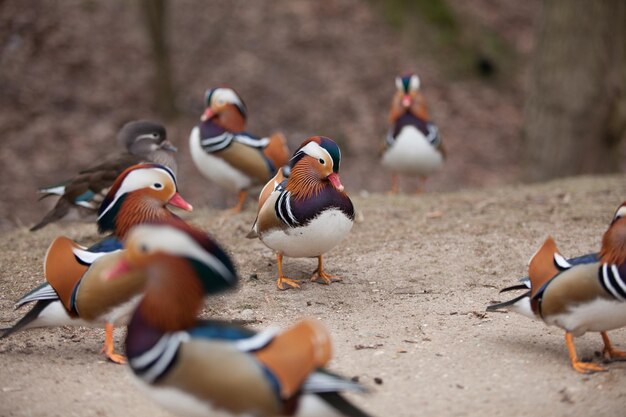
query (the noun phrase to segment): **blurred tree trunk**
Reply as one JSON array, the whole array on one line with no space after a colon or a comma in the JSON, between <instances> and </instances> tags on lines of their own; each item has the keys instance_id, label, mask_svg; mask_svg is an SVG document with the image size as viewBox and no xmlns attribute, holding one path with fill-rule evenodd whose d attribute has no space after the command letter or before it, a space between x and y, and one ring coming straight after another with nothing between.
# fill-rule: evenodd
<instances>
[{"instance_id":1,"label":"blurred tree trunk","mask_svg":"<svg viewBox=\"0 0 626 417\"><path fill-rule=\"evenodd\" d=\"M175 99L169 55L169 51L166 38L167 30L167 0L141 0L140 5L144 18L148 35L150 39L155 68L154 81L153 87L155 98L155 109L163 116L169 118L174 117L177 112L175 103Z\"/></svg>"},{"instance_id":2,"label":"blurred tree trunk","mask_svg":"<svg viewBox=\"0 0 626 417\"><path fill-rule=\"evenodd\" d=\"M544 0L536 53L525 117L525 164L527 180L543 180L556 177L584 173L612 172L619 169L619 157L618 146L626 130L626 2L622 0Z\"/></svg>"}]
</instances>

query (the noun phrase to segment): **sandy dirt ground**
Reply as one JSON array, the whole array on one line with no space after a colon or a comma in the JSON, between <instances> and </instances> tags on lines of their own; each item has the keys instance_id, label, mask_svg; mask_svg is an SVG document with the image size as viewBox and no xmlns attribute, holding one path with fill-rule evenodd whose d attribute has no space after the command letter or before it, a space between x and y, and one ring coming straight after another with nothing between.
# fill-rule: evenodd
<instances>
[{"instance_id":1,"label":"sandy dirt ground","mask_svg":"<svg viewBox=\"0 0 626 417\"><path fill-rule=\"evenodd\" d=\"M577 374L570 368L562 331L514 314L485 312L485 305L501 298L497 290L525 274L526 263L547 234L553 234L564 254L573 256L599 249L600 237L626 192L623 176L569 179L545 184L415 196L355 195L354 200L365 220L355 226L348 240L327 256L328 272L342 276L345 281L326 286L307 282L301 290L277 291L274 285L276 266L272 253L258 241L244 239L254 216L251 206L240 216L227 216L218 210L200 209L189 220L210 231L234 256L242 279L238 291L207 300L205 315L247 321L252 327L286 326L304 315L321 319L333 334L335 356L329 368L350 377L356 376L373 392L350 398L375 416L513 416L536 415L567 416L622 416L626 399L626 363L608 363L609 372L587 376ZM101 329L63 328L51 330L29 330L0 342L0 416L167 416L135 388L126 367L105 362L98 352L104 337ZM12 310L13 302L42 280L41 264L48 243L61 232L88 244L96 239L93 225L54 226L34 235L21 228L5 234L0 243L0 327L8 326L21 314ZM576 341L580 356L597 361L602 344L598 334L588 334ZM307 277L315 267L315 260L287 259L286 272L293 278ZM615 345L626 349L626 330L611 332ZM124 338L122 329L116 335L118 347Z\"/></svg>"}]
</instances>

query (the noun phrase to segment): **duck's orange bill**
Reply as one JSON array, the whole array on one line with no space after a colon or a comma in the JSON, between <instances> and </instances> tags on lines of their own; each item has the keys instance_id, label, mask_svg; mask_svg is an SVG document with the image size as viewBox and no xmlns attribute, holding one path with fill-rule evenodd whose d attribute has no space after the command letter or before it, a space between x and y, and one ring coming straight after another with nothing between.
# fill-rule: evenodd
<instances>
[{"instance_id":1,"label":"duck's orange bill","mask_svg":"<svg viewBox=\"0 0 626 417\"><path fill-rule=\"evenodd\" d=\"M177 207L186 211L191 211L193 210L193 206L184 200L181 195L177 192L176 192L173 197L169 200L168 204Z\"/></svg>"}]
</instances>

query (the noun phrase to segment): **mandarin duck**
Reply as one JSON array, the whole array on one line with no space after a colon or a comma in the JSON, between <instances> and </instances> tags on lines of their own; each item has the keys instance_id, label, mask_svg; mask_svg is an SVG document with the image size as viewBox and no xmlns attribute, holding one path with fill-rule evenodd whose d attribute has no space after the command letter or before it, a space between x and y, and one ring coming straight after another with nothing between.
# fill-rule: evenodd
<instances>
[{"instance_id":1,"label":"mandarin duck","mask_svg":"<svg viewBox=\"0 0 626 417\"><path fill-rule=\"evenodd\" d=\"M113 282L133 273L145 274L147 280L144 294L129 323L126 340L126 352L133 375L148 396L173 413L183 416L318 416L343 416L366 417L365 413L343 398L338 391L365 391L361 385L321 369L331 358L330 336L317 320L302 320L283 332L271 329L258 333L235 324L197 318L206 294L213 294L235 287L238 279L233 263L225 252L203 232L184 223L139 225L132 230L126 240L126 249L116 265L111 268L106 279Z\"/></svg>"},{"instance_id":2,"label":"mandarin duck","mask_svg":"<svg viewBox=\"0 0 626 417\"><path fill-rule=\"evenodd\" d=\"M148 121L140 120L126 123L119 132L117 138L119 145L126 150L122 153L110 156L102 162L79 172L75 177L59 184L43 188L38 191L44 195L40 199L55 195L60 196L54 207L46 214L42 220L32 227L30 231L36 231L51 223L59 220L96 212L108 190L117 177L128 167L143 162L153 162L167 166L175 172L176 168L176 162L173 156L177 149L167 140L165 128L161 124Z\"/></svg>"},{"instance_id":3,"label":"mandarin duck","mask_svg":"<svg viewBox=\"0 0 626 417\"><path fill-rule=\"evenodd\" d=\"M200 124L193 128L190 135L190 150L192 158L198 169L206 178L224 188L238 192L238 203L232 210L237 213L242 210L249 188L266 183L288 160L289 153L284 136L278 132L267 138L259 138L244 132L247 112L244 102L234 90L229 88L214 88L206 91L205 100L206 108L201 118Z\"/></svg>"},{"instance_id":4,"label":"mandarin duck","mask_svg":"<svg viewBox=\"0 0 626 417\"><path fill-rule=\"evenodd\" d=\"M530 318L539 318L533 311L530 304L531 284L529 277L527 276L520 279L518 284L503 288L500 293L516 291L523 291L518 296L506 301L492 304L487 307L487 311L496 311L506 309ZM600 254L596 252L587 254L572 258L566 259L556 251L552 261L554 265L554 273L564 270L576 265L594 263L600 261ZM626 201L618 207L613 216L612 220L603 236L611 236L615 233L612 228L622 225L616 221L626 214Z\"/></svg>"},{"instance_id":5,"label":"mandarin duck","mask_svg":"<svg viewBox=\"0 0 626 417\"><path fill-rule=\"evenodd\" d=\"M446 152L440 137L437 126L430 121L425 101L420 91L420 81L418 76L413 73L395 78L397 92L393 96L389 118L390 128L385 140L382 158L382 165L392 173L392 183L391 192L396 194L399 190L398 174L417 176L424 182L428 176L440 168L446 157Z\"/></svg>"},{"instance_id":6,"label":"mandarin duck","mask_svg":"<svg viewBox=\"0 0 626 417\"><path fill-rule=\"evenodd\" d=\"M590 373L606 370L601 365L582 362L578 359L573 339L587 332L600 332L604 343L603 355L608 359L626 359L626 353L614 348L607 334L608 331L626 326L626 268L626 207L621 207L616 214L611 226L604 235L598 261L569 266L564 263L553 239L549 236L542 246L531 259L529 266L530 289L529 302L532 313L549 325L554 325L565 330L565 337L571 363L575 370L582 373ZM555 259L559 259L559 265L555 264Z\"/></svg>"},{"instance_id":7,"label":"mandarin duck","mask_svg":"<svg viewBox=\"0 0 626 417\"><path fill-rule=\"evenodd\" d=\"M318 257L318 266L310 279L327 284L342 279L327 274L323 268L323 254L332 249L347 236L353 225L355 216L353 204L345 192L338 173L341 155L338 145L332 140L326 137L316 136L306 140L294 154L290 161L288 178L284 179L285 175L282 169L265 187L261 194L257 216L248 238L258 237L267 246L276 252L278 268L277 287L282 290L291 287L299 288L299 281L285 277L282 270L283 256L292 257Z\"/></svg>"},{"instance_id":8,"label":"mandarin duck","mask_svg":"<svg viewBox=\"0 0 626 417\"><path fill-rule=\"evenodd\" d=\"M539 318L532 309L530 304L531 284L530 278L527 276L518 280L518 284L506 287L500 290L499 293L503 293L515 291L523 291L521 294L509 300L492 304L486 307L486 311L499 311L506 309L522 315L532 319ZM565 270L573 266L597 262L598 260L598 253L591 253L572 258L566 259L560 254L555 252L552 261L556 272Z\"/></svg>"},{"instance_id":9,"label":"mandarin duck","mask_svg":"<svg viewBox=\"0 0 626 417\"><path fill-rule=\"evenodd\" d=\"M172 219L183 222L165 207L167 203L186 210L193 209L178 193L174 173L165 166L154 164L141 164L129 168L120 175L105 198L99 212L98 223L101 232L111 231L112 235L88 248L82 247L66 237L57 237L48 249L44 261L44 273L46 282L22 297L16 304L16 309L35 301L35 306L12 327L4 330L3 338L21 330L39 327L105 325L105 342L103 351L109 359L120 364L124 358L113 350L113 328L126 320L134 304L129 302L141 290L143 281L132 277L127 280L119 280L113 285L101 280L103 270L120 256L119 251L122 247L121 239L125 237L129 229L138 224Z\"/></svg>"}]
</instances>

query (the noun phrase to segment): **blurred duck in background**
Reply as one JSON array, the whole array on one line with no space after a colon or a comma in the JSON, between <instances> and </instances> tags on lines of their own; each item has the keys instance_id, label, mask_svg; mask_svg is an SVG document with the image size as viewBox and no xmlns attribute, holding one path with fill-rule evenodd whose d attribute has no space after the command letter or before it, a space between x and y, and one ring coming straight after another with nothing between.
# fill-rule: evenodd
<instances>
[{"instance_id":1,"label":"blurred duck in background","mask_svg":"<svg viewBox=\"0 0 626 417\"><path fill-rule=\"evenodd\" d=\"M385 140L382 158L382 165L392 173L391 193L398 193L400 189L398 175L418 176L422 183L426 181L427 177L439 169L443 164L446 154L437 126L431 122L429 116L425 101L420 91L420 81L418 76L414 74L408 74L396 78L395 82L397 91L393 97L389 117L390 129ZM421 185L417 192L423 191Z\"/></svg>"},{"instance_id":2,"label":"blurred duck in background","mask_svg":"<svg viewBox=\"0 0 626 417\"><path fill-rule=\"evenodd\" d=\"M64 219L68 220L81 218L94 214L98 209L104 197L115 180L124 170L133 165L145 162L151 162L161 164L176 172L177 167L174 155L177 150L167 139L166 130L161 124L149 121L140 120L130 122L124 125L117 135L118 144L126 150L124 152L107 157L104 161L82 171L72 178L61 183L39 189L42 194L41 199L51 196L60 196L55 205L43 218L40 222L31 227L30 231L36 231L51 223Z\"/></svg>"},{"instance_id":3,"label":"blurred duck in background","mask_svg":"<svg viewBox=\"0 0 626 417\"><path fill-rule=\"evenodd\" d=\"M284 136L277 132L266 138L259 138L244 131L247 115L247 109L242 99L232 88L214 88L206 91L205 98L205 110L198 125L193 128L190 135L190 150L192 158L198 169L206 178L224 188L238 193L238 202L232 210L237 213L242 210L248 191L251 187L264 184L273 177L280 168L287 163L289 152Z\"/></svg>"}]
</instances>

